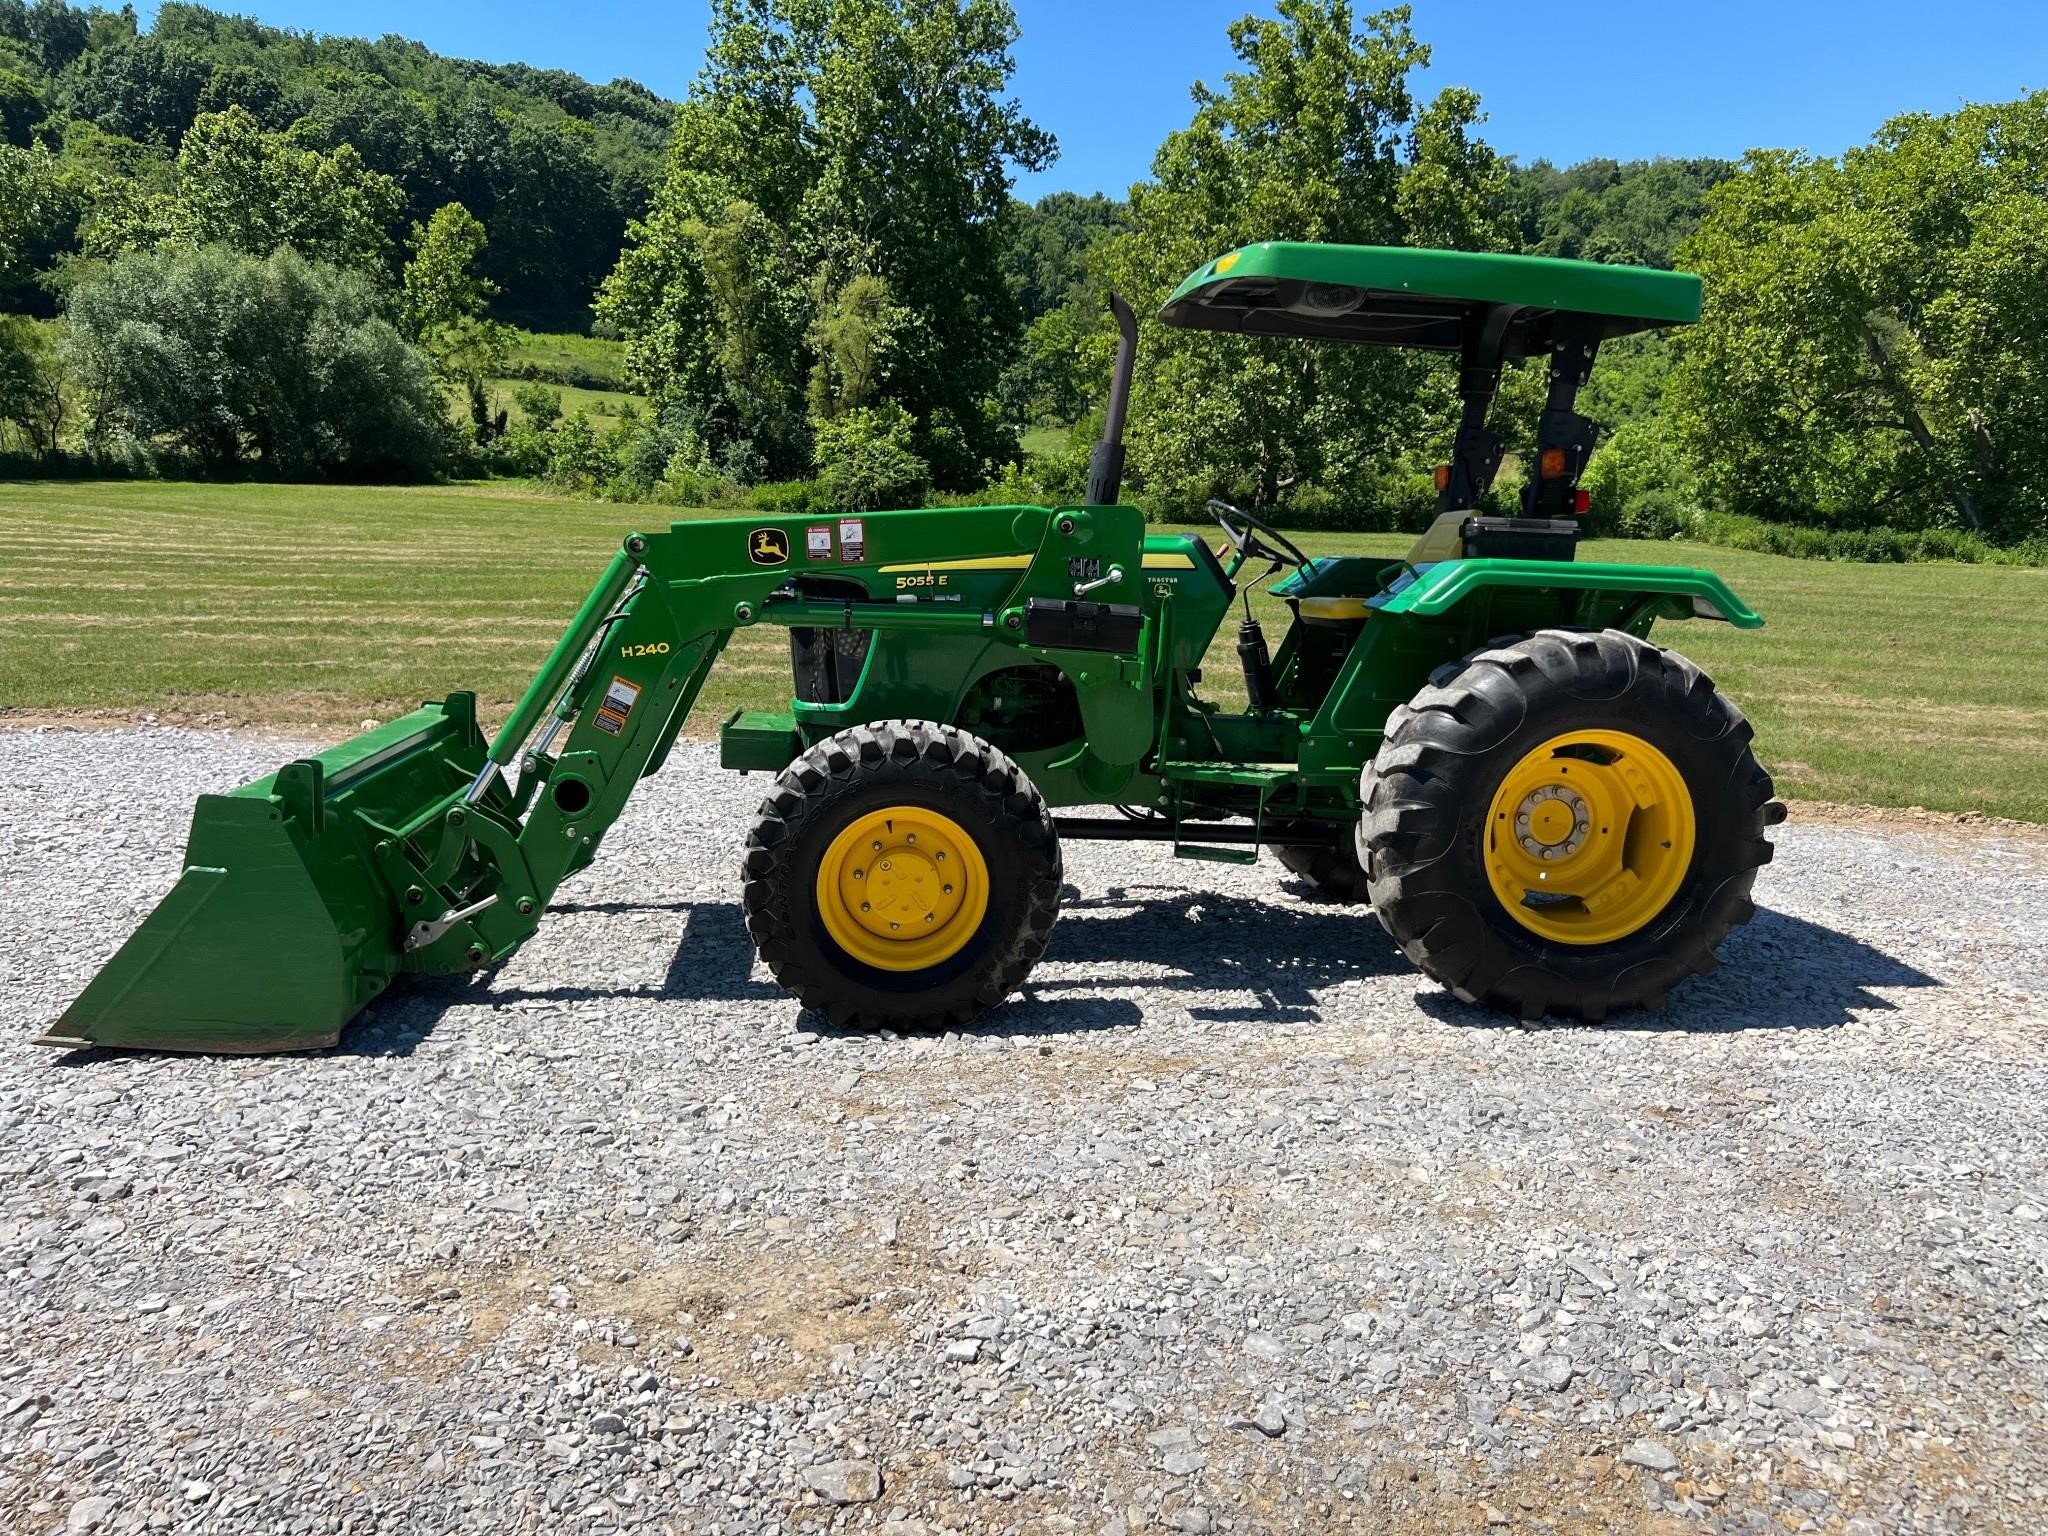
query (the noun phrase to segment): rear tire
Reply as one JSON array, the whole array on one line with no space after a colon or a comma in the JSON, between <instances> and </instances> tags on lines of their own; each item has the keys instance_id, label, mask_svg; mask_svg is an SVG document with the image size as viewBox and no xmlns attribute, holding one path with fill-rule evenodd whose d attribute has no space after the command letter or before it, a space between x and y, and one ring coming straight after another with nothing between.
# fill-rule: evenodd
<instances>
[{"instance_id":1,"label":"rear tire","mask_svg":"<svg viewBox=\"0 0 2048 1536\"><path fill-rule=\"evenodd\" d=\"M1336 846L1312 845L1282 845L1274 849L1281 864L1313 887L1319 897L1343 903L1362 903L1368 899L1365 873L1360 863L1354 839L1349 837Z\"/></svg>"},{"instance_id":2,"label":"rear tire","mask_svg":"<svg viewBox=\"0 0 2048 1536\"><path fill-rule=\"evenodd\" d=\"M1042 954L1057 913L1063 870L1058 838L1044 801L1021 769L989 743L951 726L919 721L884 721L844 731L810 749L780 773L749 834L742 865L744 918L761 958L781 985L838 1026L904 1029L963 1026L1007 998ZM873 912L860 897L871 885L877 893Z\"/></svg>"},{"instance_id":3,"label":"rear tire","mask_svg":"<svg viewBox=\"0 0 2048 1536\"><path fill-rule=\"evenodd\" d=\"M1660 1007L1669 989L1690 975L1710 971L1725 935L1755 914L1750 897L1757 869L1773 856L1764 829L1782 817L1769 777L1751 751L1752 729L1739 711L1692 662L1620 631L1544 631L1441 669L1411 703L1393 711L1378 756L1363 774L1359 846L1376 915L1409 958L1461 999L1535 1018L1553 1012L1597 1021L1619 1007ZM1578 885L1569 876L1575 866L1593 869ZM1624 843L1637 857L1628 866L1617 851ZM1553 869L1561 884L1539 887ZM1535 858L1518 863L1517 843Z\"/></svg>"}]
</instances>

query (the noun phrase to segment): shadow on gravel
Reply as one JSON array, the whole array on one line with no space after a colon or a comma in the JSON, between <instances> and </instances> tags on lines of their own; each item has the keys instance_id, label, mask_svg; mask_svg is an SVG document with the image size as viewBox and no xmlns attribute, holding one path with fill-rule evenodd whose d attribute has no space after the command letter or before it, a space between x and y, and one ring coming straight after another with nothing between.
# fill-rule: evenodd
<instances>
[{"instance_id":1,"label":"shadow on gravel","mask_svg":"<svg viewBox=\"0 0 2048 1536\"><path fill-rule=\"evenodd\" d=\"M1693 980L1676 989L1663 1011L1618 1013L1601 1026L1554 1018L1531 1024L1461 1002L1434 987L1418 993L1417 1006L1437 1020L1463 1028L1568 1029L1615 1027L1653 1031L1712 1034L1754 1029L1802 1030L1835 1028L1851 1021L1857 1011L1894 1012L1900 1006L1872 989L1938 987L1945 983L1848 934L1764 908L1752 921L1729 936L1721 951L1721 968L1708 978Z\"/></svg>"},{"instance_id":2,"label":"shadow on gravel","mask_svg":"<svg viewBox=\"0 0 2048 1536\"><path fill-rule=\"evenodd\" d=\"M1420 1011L1458 1028L1584 1028L1576 1021L1553 1019L1534 1025L1459 1002L1415 972L1363 907L1313 900L1271 901L1174 886L1126 886L1088 898L1069 888L1045 960L1017 997L973 1027L977 1035L1024 1037L1137 1027L1144 1016L1137 1000L1100 994L1122 989L1203 994L1188 1012L1199 1020L1251 1023L1315 1022L1323 1017L1323 994L1346 981L1414 974ZM1611 1022L1625 1028L1698 1033L1837 1027L1858 1011L1896 1008L1872 989L1940 986L1941 982L1850 935L1776 912L1761 909L1754 920L1729 938L1718 973L1679 988L1663 1012L1621 1014ZM338 1052L357 1055L408 1055L451 1008L476 1005L498 1010L603 999L682 1000L773 1000L787 995L754 975L755 952L736 903L567 903L557 911L608 914L660 911L687 914L686 926L660 983L489 987L472 978L423 978L387 992L372 1018L345 1031ZM806 1013L803 1026L833 1037L856 1034Z\"/></svg>"},{"instance_id":3,"label":"shadow on gravel","mask_svg":"<svg viewBox=\"0 0 2048 1536\"><path fill-rule=\"evenodd\" d=\"M1274 902L1176 886L1114 887L1098 898L1069 897L1047 955L1047 963L1088 966L1089 978L1070 982L1053 979L1026 984L1026 997L1082 992L1097 986L1131 986L1154 990L1249 994L1242 1002L1191 1006L1192 1017L1213 1021L1259 1023L1314 1021L1322 1017L1321 993L1344 982L1397 973L1411 969L1364 907L1317 900ZM1077 1006L1078 999L1061 995L1055 1005L1061 1012Z\"/></svg>"},{"instance_id":4,"label":"shadow on gravel","mask_svg":"<svg viewBox=\"0 0 2048 1536\"><path fill-rule=\"evenodd\" d=\"M552 912L609 915L649 912L685 913L685 926L660 984L567 984L552 986L488 986L479 978L467 976L404 978L379 1000L375 1017L345 1029L337 1050L344 1055L408 1056L451 1009L473 1005L499 1011L517 1010L538 1003L570 1003L594 1000L774 999L787 996L781 989L751 976L756 955L739 907L731 902L706 902L576 902L557 904Z\"/></svg>"},{"instance_id":5,"label":"shadow on gravel","mask_svg":"<svg viewBox=\"0 0 2048 1536\"><path fill-rule=\"evenodd\" d=\"M1241 997L1241 1002L1190 1007L1193 1018L1250 1023L1313 1021L1322 1017L1321 992L1342 982L1406 969L1406 964L1363 908L1324 902L1279 903L1164 885L1113 887L1098 897L1085 897L1072 885L1062 892L1061 916L1044 959L1010 1003L971 1026L977 1036L1020 1038L1139 1027L1144 1010L1134 998L1100 996L1106 990L1180 991ZM832 1037L853 1034L810 1014L805 1026ZM1085 972L1071 980L1058 973L1068 967Z\"/></svg>"}]
</instances>

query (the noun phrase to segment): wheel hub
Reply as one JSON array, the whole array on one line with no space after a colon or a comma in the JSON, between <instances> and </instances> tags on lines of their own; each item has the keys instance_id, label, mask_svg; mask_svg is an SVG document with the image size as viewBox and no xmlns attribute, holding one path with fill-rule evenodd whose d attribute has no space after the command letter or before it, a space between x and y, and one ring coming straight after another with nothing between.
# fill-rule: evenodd
<instances>
[{"instance_id":1,"label":"wheel hub","mask_svg":"<svg viewBox=\"0 0 2048 1536\"><path fill-rule=\"evenodd\" d=\"M1518 805L1515 818L1516 839L1530 856L1548 861L1568 858L1580 851L1590 831L1591 813L1584 798L1575 790L1564 784L1547 784L1530 791Z\"/></svg>"},{"instance_id":2,"label":"wheel hub","mask_svg":"<svg viewBox=\"0 0 2048 1536\"><path fill-rule=\"evenodd\" d=\"M1488 810L1486 855L1488 880L1501 905L1517 923L1546 939L1577 946L1613 942L1645 928L1667 906L1687 875L1696 839L1696 815L1689 788L1675 764L1650 742L1626 732L1590 728L1554 738L1525 755L1507 771Z\"/></svg>"},{"instance_id":3,"label":"wheel hub","mask_svg":"<svg viewBox=\"0 0 2048 1536\"><path fill-rule=\"evenodd\" d=\"M896 806L859 816L836 837L819 863L815 893L819 915L829 937L857 960L886 970L917 970L936 965L956 954L979 929L988 900L987 870L978 846L959 824L943 814L922 807Z\"/></svg>"}]
</instances>

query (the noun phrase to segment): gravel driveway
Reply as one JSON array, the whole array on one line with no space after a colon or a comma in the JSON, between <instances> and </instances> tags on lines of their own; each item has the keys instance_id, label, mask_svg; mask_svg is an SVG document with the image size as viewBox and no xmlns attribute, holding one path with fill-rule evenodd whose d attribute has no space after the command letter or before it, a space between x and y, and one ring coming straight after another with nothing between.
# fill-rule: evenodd
<instances>
[{"instance_id":1,"label":"gravel driveway","mask_svg":"<svg viewBox=\"0 0 2048 1536\"><path fill-rule=\"evenodd\" d=\"M836 1033L799 1012L751 962L732 871L762 780L721 774L699 744L651 783L528 950L487 980L401 986L327 1054L265 1059L63 1055L28 1045L175 877L192 796L264 773L295 750L270 739L164 731L0 733L0 1530L960 1532L2039 1532L2048 1499L2048 841L2010 831L1791 823L1758 891L1764 912L1664 1014L1602 1027L1524 1027L1457 1005L1406 967L1368 915L1311 901L1280 868L1188 865L1151 849L1070 845L1066 914L1027 992L973 1032L918 1039Z\"/></svg>"}]
</instances>

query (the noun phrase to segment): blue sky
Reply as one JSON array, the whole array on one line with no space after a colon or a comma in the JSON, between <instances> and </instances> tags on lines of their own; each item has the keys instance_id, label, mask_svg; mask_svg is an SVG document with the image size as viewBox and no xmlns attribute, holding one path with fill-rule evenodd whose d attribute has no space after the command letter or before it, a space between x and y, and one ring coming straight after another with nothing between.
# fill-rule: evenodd
<instances>
[{"instance_id":1,"label":"blue sky","mask_svg":"<svg viewBox=\"0 0 2048 1536\"><path fill-rule=\"evenodd\" d=\"M1798 145L1829 154L1862 140L1886 117L1908 110L1945 111L1965 100L1997 100L2048 84L2048 0L1691 0L1415 0L1415 31L1435 49L1423 92L1458 83L1477 88L1491 117L1485 135L1502 152L1566 163L1591 156L1736 155L1755 145ZM1050 171L1023 179L1018 190L1029 197L1060 188L1120 192L1145 173L1158 141L1189 118L1189 82L1219 79L1232 62L1224 30L1230 19L1270 6L1250 0L1014 0L1023 26L1015 88L1031 114L1061 140L1062 158ZM700 60L708 8L699 0L617 0L569 5L545 0L210 0L276 25L355 35L401 32L448 54L565 68L600 81L626 74L671 97L683 93Z\"/></svg>"}]
</instances>

